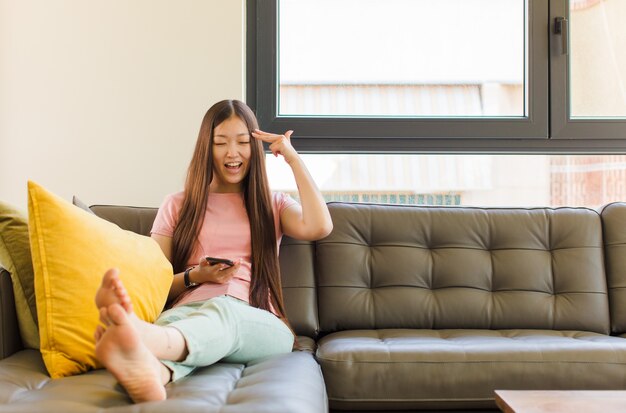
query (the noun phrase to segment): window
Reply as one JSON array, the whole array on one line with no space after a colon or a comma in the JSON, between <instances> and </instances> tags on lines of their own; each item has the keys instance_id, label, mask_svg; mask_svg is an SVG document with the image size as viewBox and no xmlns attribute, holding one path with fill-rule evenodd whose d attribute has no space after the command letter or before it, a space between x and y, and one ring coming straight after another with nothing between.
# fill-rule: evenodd
<instances>
[{"instance_id":1,"label":"window","mask_svg":"<svg viewBox=\"0 0 626 413\"><path fill-rule=\"evenodd\" d=\"M278 116L415 117L523 117L527 115L525 87L527 83L525 4L523 0L471 1L445 0L430 1L418 0L318 0L314 1L279 0L278 58ZM320 30L321 21L326 29Z\"/></svg>"},{"instance_id":2,"label":"window","mask_svg":"<svg viewBox=\"0 0 626 413\"><path fill-rule=\"evenodd\" d=\"M248 0L248 103L256 109L262 128L279 132L294 128L294 144L303 155L326 200L435 205L536 206L582 205L595 208L612 201L626 200L626 53L626 29L619 23L626 19L626 0ZM298 194L285 165L269 155L268 168L272 188Z\"/></svg>"},{"instance_id":3,"label":"window","mask_svg":"<svg viewBox=\"0 0 626 413\"><path fill-rule=\"evenodd\" d=\"M367 202L378 203L425 205L446 205L515 206L583 206L597 208L610 202L626 200L626 155L513 155L369 154L344 154L340 155L304 154L303 157L312 175L327 201ZM286 192L297 198L297 188L286 162L269 154L266 158L270 183L273 190Z\"/></svg>"},{"instance_id":4,"label":"window","mask_svg":"<svg viewBox=\"0 0 626 413\"><path fill-rule=\"evenodd\" d=\"M565 0L555 1L551 11L551 17L554 25L553 32L560 32L555 38L552 46L552 71L551 75L552 107L551 125L552 129L552 137L559 139L568 138L580 138L590 140L606 138L626 139L626 58L622 51L626 45L626 29L621 23L626 14L626 2L617 0L569 0L569 6ZM559 27L555 21L562 16L566 17L565 24Z\"/></svg>"},{"instance_id":5,"label":"window","mask_svg":"<svg viewBox=\"0 0 626 413\"><path fill-rule=\"evenodd\" d=\"M514 153L602 153L626 151L626 56L619 52L626 43L626 31L619 24L626 16L626 2L618 0L357 0L248 0L248 102L256 111L262 128L275 131L296 130L299 151L337 153Z\"/></svg>"}]
</instances>

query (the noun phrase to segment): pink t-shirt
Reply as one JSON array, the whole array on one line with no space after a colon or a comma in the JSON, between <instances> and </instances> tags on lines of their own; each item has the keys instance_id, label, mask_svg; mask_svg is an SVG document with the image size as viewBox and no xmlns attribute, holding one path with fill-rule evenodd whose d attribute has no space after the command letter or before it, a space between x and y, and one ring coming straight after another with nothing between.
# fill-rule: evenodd
<instances>
[{"instance_id":1,"label":"pink t-shirt","mask_svg":"<svg viewBox=\"0 0 626 413\"><path fill-rule=\"evenodd\" d=\"M211 283L202 283L197 287L184 292L175 300L174 307L192 302L203 301L222 295L228 295L249 302L249 296L251 276L251 241L249 221L245 207L243 193L210 193L208 199L206 213L204 221L186 267L196 266L206 256L225 258L235 261L242 260L242 264L238 271L229 282L223 284ZM178 220L184 197L184 191L167 196L159 209L150 234L173 237L173 232ZM280 224L280 213L297 202L285 193L272 193L272 199L277 245L279 245L282 237L282 232Z\"/></svg>"}]
</instances>

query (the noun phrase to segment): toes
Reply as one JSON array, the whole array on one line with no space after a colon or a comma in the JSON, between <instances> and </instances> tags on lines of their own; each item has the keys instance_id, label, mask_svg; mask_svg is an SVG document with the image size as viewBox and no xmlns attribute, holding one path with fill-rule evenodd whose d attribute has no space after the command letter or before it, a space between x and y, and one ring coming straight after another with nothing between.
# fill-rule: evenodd
<instances>
[{"instance_id":1,"label":"toes","mask_svg":"<svg viewBox=\"0 0 626 413\"><path fill-rule=\"evenodd\" d=\"M130 297L121 280L117 279L115 283L115 287L114 291L119 301L119 303L124 309L129 314L132 310L132 303Z\"/></svg>"},{"instance_id":2,"label":"toes","mask_svg":"<svg viewBox=\"0 0 626 413\"><path fill-rule=\"evenodd\" d=\"M99 342L103 335L105 331L104 327L102 325L98 325L96 328L96 330L94 332L94 338L96 343Z\"/></svg>"},{"instance_id":3,"label":"toes","mask_svg":"<svg viewBox=\"0 0 626 413\"><path fill-rule=\"evenodd\" d=\"M106 326L110 326L111 322L109 315L108 307L101 307L99 310L99 318L100 322L104 324Z\"/></svg>"},{"instance_id":4,"label":"toes","mask_svg":"<svg viewBox=\"0 0 626 413\"><path fill-rule=\"evenodd\" d=\"M123 283L117 274L116 275L116 276L114 280L113 279L115 290L117 295L126 295L128 294Z\"/></svg>"},{"instance_id":5,"label":"toes","mask_svg":"<svg viewBox=\"0 0 626 413\"><path fill-rule=\"evenodd\" d=\"M96 294L95 299L96 305L100 308L109 306L112 304L120 304L127 313L131 313L133 309L132 306L131 299L120 278L119 277L119 270L116 268L111 268L104 273L101 285ZM101 321L107 325L110 323L110 318L108 317L101 317Z\"/></svg>"},{"instance_id":6,"label":"toes","mask_svg":"<svg viewBox=\"0 0 626 413\"><path fill-rule=\"evenodd\" d=\"M124 286L122 282L119 278L115 278L117 279L112 280L112 284L114 292L117 297L121 299L123 297L128 295L127 291Z\"/></svg>"},{"instance_id":7,"label":"toes","mask_svg":"<svg viewBox=\"0 0 626 413\"><path fill-rule=\"evenodd\" d=\"M122 300L121 300L120 304L126 312L126 313L130 313L134 310L133 309L132 303L129 296L124 296L126 297Z\"/></svg>"},{"instance_id":8,"label":"toes","mask_svg":"<svg viewBox=\"0 0 626 413\"><path fill-rule=\"evenodd\" d=\"M124 308L119 304L113 304L108 307L108 315L109 319L113 324L118 325L129 324L130 321L126 312Z\"/></svg>"},{"instance_id":9,"label":"toes","mask_svg":"<svg viewBox=\"0 0 626 413\"><path fill-rule=\"evenodd\" d=\"M110 268L112 269L107 270L104 275L102 281L102 286L107 287L107 288L112 287L115 280L119 280L119 270L115 268Z\"/></svg>"}]
</instances>

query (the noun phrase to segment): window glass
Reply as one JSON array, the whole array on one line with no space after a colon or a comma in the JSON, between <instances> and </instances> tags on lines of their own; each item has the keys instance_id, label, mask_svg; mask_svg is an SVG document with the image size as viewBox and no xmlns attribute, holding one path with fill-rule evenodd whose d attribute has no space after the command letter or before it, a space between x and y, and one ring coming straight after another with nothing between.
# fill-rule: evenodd
<instances>
[{"instance_id":1,"label":"window glass","mask_svg":"<svg viewBox=\"0 0 626 413\"><path fill-rule=\"evenodd\" d=\"M626 50L626 26L623 21L626 11L626 0L570 0L570 66L571 118L618 117L626 117Z\"/></svg>"},{"instance_id":2,"label":"window glass","mask_svg":"<svg viewBox=\"0 0 626 413\"><path fill-rule=\"evenodd\" d=\"M487 117L527 117L527 24L527 5L525 0L279 0L278 57L278 116Z\"/></svg>"},{"instance_id":3,"label":"window glass","mask_svg":"<svg viewBox=\"0 0 626 413\"><path fill-rule=\"evenodd\" d=\"M302 156L327 201L367 202L401 204L437 205L520 206L585 206L596 208L610 202L626 200L626 155L347 155L322 155L306 154ZM297 188L287 165L282 158L270 155L266 157L271 189L287 192L297 198Z\"/></svg>"}]
</instances>

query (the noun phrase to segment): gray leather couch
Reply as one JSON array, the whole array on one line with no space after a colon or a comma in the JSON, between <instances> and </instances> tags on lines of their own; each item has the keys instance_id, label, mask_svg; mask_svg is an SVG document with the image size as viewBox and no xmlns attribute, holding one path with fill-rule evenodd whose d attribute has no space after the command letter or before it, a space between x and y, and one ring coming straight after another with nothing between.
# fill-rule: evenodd
<instances>
[{"instance_id":1,"label":"gray leather couch","mask_svg":"<svg viewBox=\"0 0 626 413\"><path fill-rule=\"evenodd\" d=\"M69 411L300 412L334 410L364 410L495 409L494 389L626 389L626 311L626 203L609 204L599 212L584 208L501 208L417 207L365 204L329 203L335 228L329 237L314 243L283 239L280 254L287 311L304 350L245 366L221 363L200 370L186 380L168 386L168 401L133 406L106 370L52 381L48 378L38 352L20 349L8 273L1 274L0 386L0 411ZM132 231L148 234L156 209L107 206L92 206L94 213Z\"/></svg>"}]
</instances>

